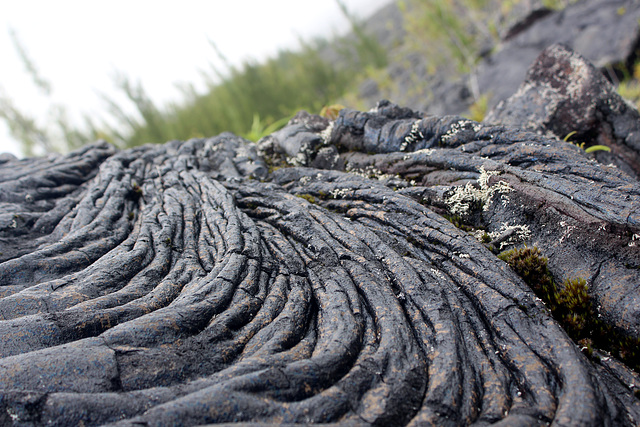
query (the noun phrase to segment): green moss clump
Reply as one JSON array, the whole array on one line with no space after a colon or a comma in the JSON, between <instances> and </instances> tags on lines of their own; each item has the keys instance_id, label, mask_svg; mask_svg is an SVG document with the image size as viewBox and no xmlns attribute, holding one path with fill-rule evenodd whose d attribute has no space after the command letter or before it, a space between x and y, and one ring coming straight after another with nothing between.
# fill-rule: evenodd
<instances>
[{"instance_id":1,"label":"green moss clump","mask_svg":"<svg viewBox=\"0 0 640 427\"><path fill-rule=\"evenodd\" d=\"M465 224L465 223L462 217L458 215L451 215L443 214L442 217L443 217L453 224L455 227L464 231L469 232L475 231L475 228L469 225Z\"/></svg>"},{"instance_id":2,"label":"green moss clump","mask_svg":"<svg viewBox=\"0 0 640 427\"><path fill-rule=\"evenodd\" d=\"M538 297L545 302L553 316L575 342L579 344L588 356L592 355L594 346L609 352L637 371L640 367L640 340L625 335L612 326L602 321L594 307L589 295L587 282L583 278L567 279L560 288L555 283L548 269L547 260L536 247L532 248L518 248L500 253L499 258L508 263L514 270L531 288Z\"/></svg>"},{"instance_id":3,"label":"green moss clump","mask_svg":"<svg viewBox=\"0 0 640 427\"><path fill-rule=\"evenodd\" d=\"M526 247L522 249L517 248L501 253L498 257L509 264L520 277L529 285L536 295L549 305L552 310L556 306L556 301L555 297L556 289L547 266L547 258L543 257L539 249L535 247L532 248Z\"/></svg>"},{"instance_id":4,"label":"green moss clump","mask_svg":"<svg viewBox=\"0 0 640 427\"><path fill-rule=\"evenodd\" d=\"M267 166L269 175L277 170L288 167L285 160L281 156L274 154L265 154L263 157Z\"/></svg>"},{"instance_id":5,"label":"green moss clump","mask_svg":"<svg viewBox=\"0 0 640 427\"><path fill-rule=\"evenodd\" d=\"M301 194L295 195L308 201L309 203L316 204L316 202L315 197L309 194L305 193L306 194Z\"/></svg>"},{"instance_id":6,"label":"green moss clump","mask_svg":"<svg viewBox=\"0 0 640 427\"><path fill-rule=\"evenodd\" d=\"M556 293L556 305L554 313L569 335L575 338L586 338L585 333L589 328L592 319L597 318L597 314L593 310L591 302L589 298L587 285L585 280L581 278L570 280L566 279L562 290Z\"/></svg>"}]
</instances>

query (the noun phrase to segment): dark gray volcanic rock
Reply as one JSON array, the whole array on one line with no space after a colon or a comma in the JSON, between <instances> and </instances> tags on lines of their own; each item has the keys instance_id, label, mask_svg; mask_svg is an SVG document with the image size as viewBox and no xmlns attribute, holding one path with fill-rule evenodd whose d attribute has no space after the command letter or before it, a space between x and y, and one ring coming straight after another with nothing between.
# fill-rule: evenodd
<instances>
[{"instance_id":1,"label":"dark gray volcanic rock","mask_svg":"<svg viewBox=\"0 0 640 427\"><path fill-rule=\"evenodd\" d=\"M571 140L585 143L585 148L596 144L610 147L611 152L600 151L593 155L602 163L615 165L634 177L640 177L640 114L617 94L614 87L605 79L601 72L584 58L561 45L553 45L542 52L528 71L526 79L515 94L507 100L500 103L485 118L486 122L503 124L553 135L561 139L572 133Z\"/></svg>"},{"instance_id":2,"label":"dark gray volcanic rock","mask_svg":"<svg viewBox=\"0 0 640 427\"><path fill-rule=\"evenodd\" d=\"M477 93L489 95L489 109L513 94L525 78L527 70L542 51L553 44L561 43L582 55L599 69L609 72L613 78L614 68L621 65L631 67L638 57L640 34L640 2L633 0L593 0L567 1L567 7L559 12L546 9L539 0L523 0L512 5L511 10L503 16L501 10L501 2L495 2L497 29L500 39L497 43L487 39L487 44L472 75L462 75L450 64L429 64L426 57L414 52L403 53L401 45L398 49L402 52L390 51L400 58L389 65L387 72L390 82L386 83L387 89L382 89L372 80L366 81L360 89L360 97L373 106L382 96L417 110L437 115L466 113L474 100L472 85L477 86ZM390 17L397 27L397 10ZM397 34L403 34L403 30L398 29ZM430 68L439 69L435 73Z\"/></svg>"},{"instance_id":3,"label":"dark gray volcanic rock","mask_svg":"<svg viewBox=\"0 0 640 427\"><path fill-rule=\"evenodd\" d=\"M640 186L626 174L590 161L579 148L527 132L475 123L454 116L430 117L383 102L374 113L343 110L335 123L302 113L286 128L256 145L230 134L119 151L102 142L66 156L24 160L6 159L0 166L1 227L0 300L0 420L3 425L197 425L222 423L285 424L336 423L348 425L536 425L553 422L559 425L636 425L640 420L640 403L633 393L639 375L613 360L589 360L551 317L546 307L510 268L472 234L457 228L439 214L460 215L489 233L517 230L505 238L494 238L495 246L538 245L548 257L556 278L585 277L603 318L629 336L639 336ZM326 150L334 150L340 161L326 163L333 170L308 168ZM299 165L272 170L278 158Z\"/></svg>"},{"instance_id":4,"label":"dark gray volcanic rock","mask_svg":"<svg viewBox=\"0 0 640 427\"><path fill-rule=\"evenodd\" d=\"M349 151L343 154L347 169L365 170L374 168L382 173L413 180L414 185L409 193L443 213L468 217L470 223L497 235L510 227L524 226L519 242L538 247L548 256L552 272L560 281L577 276L587 278L592 285L591 290L602 315L634 336L640 337L640 296L637 291L640 275L637 266L640 262L634 229L639 226L638 181L616 168L598 164L580 149L567 143L506 127L480 124L455 116L398 119L383 121L386 109L382 107L378 113L353 112L337 120L338 128L333 130L332 137ZM379 154L366 154L377 142ZM494 197L500 202L485 204ZM492 191L489 184L499 185ZM493 196L485 198L486 190ZM625 298L611 298L617 294ZM354 142L353 135L360 135Z\"/></svg>"},{"instance_id":5,"label":"dark gray volcanic rock","mask_svg":"<svg viewBox=\"0 0 640 427\"><path fill-rule=\"evenodd\" d=\"M531 24L526 30L520 32L500 46L497 52L489 56L479 63L477 74L480 93L492 93L491 105L495 105L513 94L524 79L528 68L543 49L560 42L582 55L597 67L602 68L617 64L626 64L637 56L639 32L640 2L633 0L583 0L560 11L547 15Z\"/></svg>"},{"instance_id":6,"label":"dark gray volcanic rock","mask_svg":"<svg viewBox=\"0 0 640 427\"><path fill-rule=\"evenodd\" d=\"M590 358L570 339L535 293L496 255L499 251L526 245L540 248L556 281L584 277L596 314L622 338L640 339L640 185L636 178L638 113L622 104L592 65L563 48L553 47L540 56L519 93L494 111L494 119L530 129L471 122L458 116L433 117L383 101L371 112L343 110L335 122L301 112L285 128L254 144L231 134L120 151L101 142L63 156L22 160L0 155L0 426L94 425L319 424L370 425L636 425L640 424L639 374L602 352ZM566 31L578 50L615 45L622 56L605 58L608 63L632 59L636 46L638 2L587 0L565 11L532 21L510 32L510 42L495 57L526 54L555 28ZM580 148L534 131L562 135L575 130L576 138L611 145L619 168L596 162ZM625 7L605 36L583 23ZM467 97L464 81L439 86L447 103ZM508 86L502 68L491 64L484 69ZM465 223L459 229L444 216Z\"/></svg>"}]
</instances>

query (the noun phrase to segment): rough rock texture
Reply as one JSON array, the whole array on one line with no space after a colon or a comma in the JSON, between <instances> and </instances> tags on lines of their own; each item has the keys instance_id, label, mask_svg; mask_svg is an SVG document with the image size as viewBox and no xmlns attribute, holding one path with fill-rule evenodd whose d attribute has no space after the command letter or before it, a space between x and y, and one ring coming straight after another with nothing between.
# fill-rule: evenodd
<instances>
[{"instance_id":1,"label":"rough rock texture","mask_svg":"<svg viewBox=\"0 0 640 427\"><path fill-rule=\"evenodd\" d=\"M637 181L618 169L599 165L580 149L569 144L504 127L479 124L453 116L438 118L403 117L399 122L384 122L371 113L355 113L342 119L351 126L348 133L340 126L332 132L342 146L357 152L344 153L346 168L364 170L369 168L415 181L410 193L419 200L448 214L466 216L475 227L485 227L488 233L499 232L508 226L525 225L531 235L519 240L540 248L549 256L552 272L560 279L578 276L588 278L603 314L635 336L640 336L640 296L637 291L640 275L636 267L639 259L634 237L638 219ZM371 152L377 142L381 155L365 155L358 151ZM611 299L613 294L624 295L628 300ZM609 292L614 283L621 292ZM476 186L462 187L471 181ZM615 264L612 271L603 267ZM364 135L354 141L352 135ZM497 198L499 203L486 203ZM450 185L460 184L453 191Z\"/></svg>"},{"instance_id":2,"label":"rough rock texture","mask_svg":"<svg viewBox=\"0 0 640 427\"><path fill-rule=\"evenodd\" d=\"M594 145L604 145L610 148L611 152L600 151L596 155L603 164L614 164L636 178L640 177L640 116L635 108L626 103L616 92L614 88L595 67L584 58L561 45L553 45L542 52L528 71L524 82L513 96L501 103L487 115L485 121L509 125L544 133L549 133L561 139L572 133L571 140L584 142L586 147Z\"/></svg>"},{"instance_id":3,"label":"rough rock texture","mask_svg":"<svg viewBox=\"0 0 640 427\"><path fill-rule=\"evenodd\" d=\"M230 134L119 151L102 142L65 156L22 160L5 159L0 168L0 425L188 425L247 422L260 424L337 423L348 425L543 425L637 425L640 420L640 402L634 395L640 376L609 358L591 361L569 338L523 281L472 234L457 228L439 214L459 215L496 236L491 244L502 249L524 244L541 247L556 278L585 277L601 316L628 336L640 337L640 184L618 169L599 165L573 145L508 128L479 124L453 116L430 117L383 102L372 113L343 110L335 122L301 113L289 126L255 145ZM297 166L276 168L283 161ZM329 169L304 167L316 163Z\"/></svg>"}]
</instances>

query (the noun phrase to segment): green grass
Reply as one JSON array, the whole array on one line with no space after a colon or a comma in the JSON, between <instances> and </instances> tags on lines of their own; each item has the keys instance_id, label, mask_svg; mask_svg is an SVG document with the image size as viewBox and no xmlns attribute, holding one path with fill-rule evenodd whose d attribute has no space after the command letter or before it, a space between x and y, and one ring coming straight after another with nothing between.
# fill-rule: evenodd
<instances>
[{"instance_id":1,"label":"green grass","mask_svg":"<svg viewBox=\"0 0 640 427\"><path fill-rule=\"evenodd\" d=\"M468 113L463 115L471 120L478 122L482 122L484 119L488 111L488 106L490 99L490 95L486 94L482 94L470 105Z\"/></svg>"},{"instance_id":2,"label":"green grass","mask_svg":"<svg viewBox=\"0 0 640 427\"><path fill-rule=\"evenodd\" d=\"M384 68L387 64L387 55L374 37L367 34L358 19L353 16L342 2L337 0L340 9L350 23L355 38L348 43L346 38L331 40L317 39L310 43L301 41L301 47L298 51L284 50L262 63L251 60L246 61L239 67L232 66L214 45L217 56L227 67L223 70L213 68L208 78L208 92L198 95L193 90L188 100L180 105L171 105L162 111L149 102L142 91L123 84L122 88L136 107L142 120L128 123L128 132L118 138L121 146L133 146L150 142L162 142L174 139L184 140L193 137L210 136L229 131L255 141L283 126L298 111L302 109L318 114L324 106L336 103L355 83L366 70L373 68ZM320 52L329 46L343 54L339 64L332 64L323 59Z\"/></svg>"},{"instance_id":3,"label":"green grass","mask_svg":"<svg viewBox=\"0 0 640 427\"><path fill-rule=\"evenodd\" d=\"M636 109L640 109L640 61L633 66L632 70L622 69L623 79L618 83L617 90L618 94L630 102Z\"/></svg>"},{"instance_id":4,"label":"green grass","mask_svg":"<svg viewBox=\"0 0 640 427\"><path fill-rule=\"evenodd\" d=\"M277 56L262 63L247 60L239 67L228 66L226 70L213 69L208 79L208 91L203 94L192 93L183 103L171 105L162 109L155 107L141 88L124 79L119 85L138 111L138 119L122 116L117 129L109 129L105 134L112 135L119 146L129 147L151 142L157 143L175 139L183 140L195 137L211 136L227 131L243 136L254 141L284 125L291 116L302 109L317 113L325 106L340 98L355 81L358 68L352 64L348 67L337 67L323 60L319 52L324 42L318 41L312 44L304 44L299 51L281 51Z\"/></svg>"},{"instance_id":5,"label":"green grass","mask_svg":"<svg viewBox=\"0 0 640 427\"><path fill-rule=\"evenodd\" d=\"M405 27L414 44L414 50L423 52L427 57L440 64L445 62L454 64L457 71L464 73L471 72L478 60L481 46L484 41L493 37L488 28L487 21L489 17L488 0L405 0L400 3L405 17Z\"/></svg>"},{"instance_id":6,"label":"green grass","mask_svg":"<svg viewBox=\"0 0 640 427\"><path fill-rule=\"evenodd\" d=\"M296 50L284 50L262 62L247 60L239 66L232 66L212 42L212 54L223 66L202 73L208 89L200 94L188 84L180 101L161 106L155 105L142 85L121 74L114 77L116 86L134 108L135 112L109 96L103 96L110 124L98 123L86 117L85 128L73 127L67 118L65 107L55 103L50 99L51 84L41 77L26 50L14 34L14 44L36 87L40 88L49 103L52 120L42 125L19 107L16 102L0 91L0 118L7 122L13 136L20 141L26 155L54 151L67 151L98 139L105 139L123 148L145 144L212 136L229 131L254 141L284 125L296 112L303 109L317 114L325 106L338 103L368 70L383 68L387 65L387 54L372 35L367 34L362 25L347 9L342 2L336 0L346 18L350 21L353 38L318 39L311 42L300 41L301 47ZM324 60L321 54L328 46L336 52L340 58L337 64Z\"/></svg>"}]
</instances>

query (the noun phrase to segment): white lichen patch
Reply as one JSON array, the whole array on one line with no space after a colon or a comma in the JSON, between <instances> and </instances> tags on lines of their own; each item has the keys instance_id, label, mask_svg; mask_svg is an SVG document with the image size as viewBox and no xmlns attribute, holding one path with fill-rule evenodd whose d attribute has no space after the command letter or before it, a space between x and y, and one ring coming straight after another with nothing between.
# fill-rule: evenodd
<instances>
[{"instance_id":1,"label":"white lichen patch","mask_svg":"<svg viewBox=\"0 0 640 427\"><path fill-rule=\"evenodd\" d=\"M397 175L386 174L381 171L372 165L369 165L364 168L347 168L347 172L368 179L375 179L380 181L389 179L394 178L401 178Z\"/></svg>"},{"instance_id":2,"label":"white lichen patch","mask_svg":"<svg viewBox=\"0 0 640 427\"><path fill-rule=\"evenodd\" d=\"M306 157L303 151L301 149L301 151L297 153L295 157L288 157L286 158L286 162L290 165L295 167L304 166L306 165Z\"/></svg>"},{"instance_id":3,"label":"white lichen patch","mask_svg":"<svg viewBox=\"0 0 640 427\"><path fill-rule=\"evenodd\" d=\"M471 209L471 206L479 199L478 190L469 183L464 186L458 186L453 192L445 201L450 212L457 215L468 215Z\"/></svg>"},{"instance_id":4,"label":"white lichen patch","mask_svg":"<svg viewBox=\"0 0 640 427\"><path fill-rule=\"evenodd\" d=\"M13 408L10 407L6 409L6 411L7 413L14 423L15 422L19 422L20 420L19 414L16 412L15 412Z\"/></svg>"},{"instance_id":5,"label":"white lichen patch","mask_svg":"<svg viewBox=\"0 0 640 427\"><path fill-rule=\"evenodd\" d=\"M576 96L577 93L584 90L585 83L588 79L590 74L589 69L586 65L583 60L573 55L570 55L569 60L571 70L569 74L561 76L568 82L567 84L566 93L572 96Z\"/></svg>"},{"instance_id":6,"label":"white lichen patch","mask_svg":"<svg viewBox=\"0 0 640 427\"><path fill-rule=\"evenodd\" d=\"M299 183L301 186L305 186L306 185L311 181L311 178L308 176L304 176L299 179Z\"/></svg>"},{"instance_id":7,"label":"white lichen patch","mask_svg":"<svg viewBox=\"0 0 640 427\"><path fill-rule=\"evenodd\" d=\"M573 230L577 228L577 227L573 225L569 225L565 220L559 222L559 224L563 229L563 233L560 239L559 240L559 244L562 244L566 238L570 237Z\"/></svg>"},{"instance_id":8,"label":"white lichen patch","mask_svg":"<svg viewBox=\"0 0 640 427\"><path fill-rule=\"evenodd\" d=\"M430 270L433 275L440 279L445 279L444 275L441 272L434 268L431 268Z\"/></svg>"},{"instance_id":9,"label":"white lichen patch","mask_svg":"<svg viewBox=\"0 0 640 427\"><path fill-rule=\"evenodd\" d=\"M347 188L343 188L341 189L335 189L330 191L329 193L332 199L341 199L347 196L348 193L352 191L351 189Z\"/></svg>"},{"instance_id":10,"label":"white lichen patch","mask_svg":"<svg viewBox=\"0 0 640 427\"><path fill-rule=\"evenodd\" d=\"M441 143L445 144L455 135L461 131L468 129L473 129L475 132L477 127L478 131L480 128L477 123L472 121L464 119L452 124L450 128L441 138Z\"/></svg>"},{"instance_id":11,"label":"white lichen patch","mask_svg":"<svg viewBox=\"0 0 640 427\"><path fill-rule=\"evenodd\" d=\"M514 190L505 181L500 181L491 186L489 184L489 180L491 176L499 175L500 171L486 171L482 166L480 169L480 175L477 181L478 187L469 182L463 186L456 186L450 194L445 198L445 202L451 214L464 216L469 214L473 206L477 204L481 205L486 212L495 194L501 194L503 205L509 200L503 195Z\"/></svg>"},{"instance_id":12,"label":"white lichen patch","mask_svg":"<svg viewBox=\"0 0 640 427\"><path fill-rule=\"evenodd\" d=\"M485 239L485 235L489 235L488 234L485 230L481 229L479 229L469 233L479 242L484 243L486 238Z\"/></svg>"},{"instance_id":13,"label":"white lichen patch","mask_svg":"<svg viewBox=\"0 0 640 427\"><path fill-rule=\"evenodd\" d=\"M321 138L323 142L323 144L327 145L331 143L331 138L334 126L335 121L331 121L327 127L322 131L321 131L319 135Z\"/></svg>"},{"instance_id":14,"label":"white lichen patch","mask_svg":"<svg viewBox=\"0 0 640 427\"><path fill-rule=\"evenodd\" d=\"M426 148L418 150L404 156L403 157L403 161L405 161L409 160L413 158L415 154L423 154L428 156L432 155L435 150L433 149L429 149Z\"/></svg>"},{"instance_id":15,"label":"white lichen patch","mask_svg":"<svg viewBox=\"0 0 640 427\"><path fill-rule=\"evenodd\" d=\"M246 145L240 145L236 150L235 157L238 159L249 159L254 157L256 157L251 154L253 154Z\"/></svg>"},{"instance_id":16,"label":"white lichen patch","mask_svg":"<svg viewBox=\"0 0 640 427\"><path fill-rule=\"evenodd\" d=\"M501 250L506 246L528 240L531 236L531 231L528 225L510 225L507 223L503 223L498 231L487 233L493 245L499 245L499 249Z\"/></svg>"},{"instance_id":17,"label":"white lichen patch","mask_svg":"<svg viewBox=\"0 0 640 427\"><path fill-rule=\"evenodd\" d=\"M400 147L400 151L405 151L409 145L413 144L418 141L425 138L420 129L421 120L417 120L413 122L413 123L409 133L405 137Z\"/></svg>"}]
</instances>

